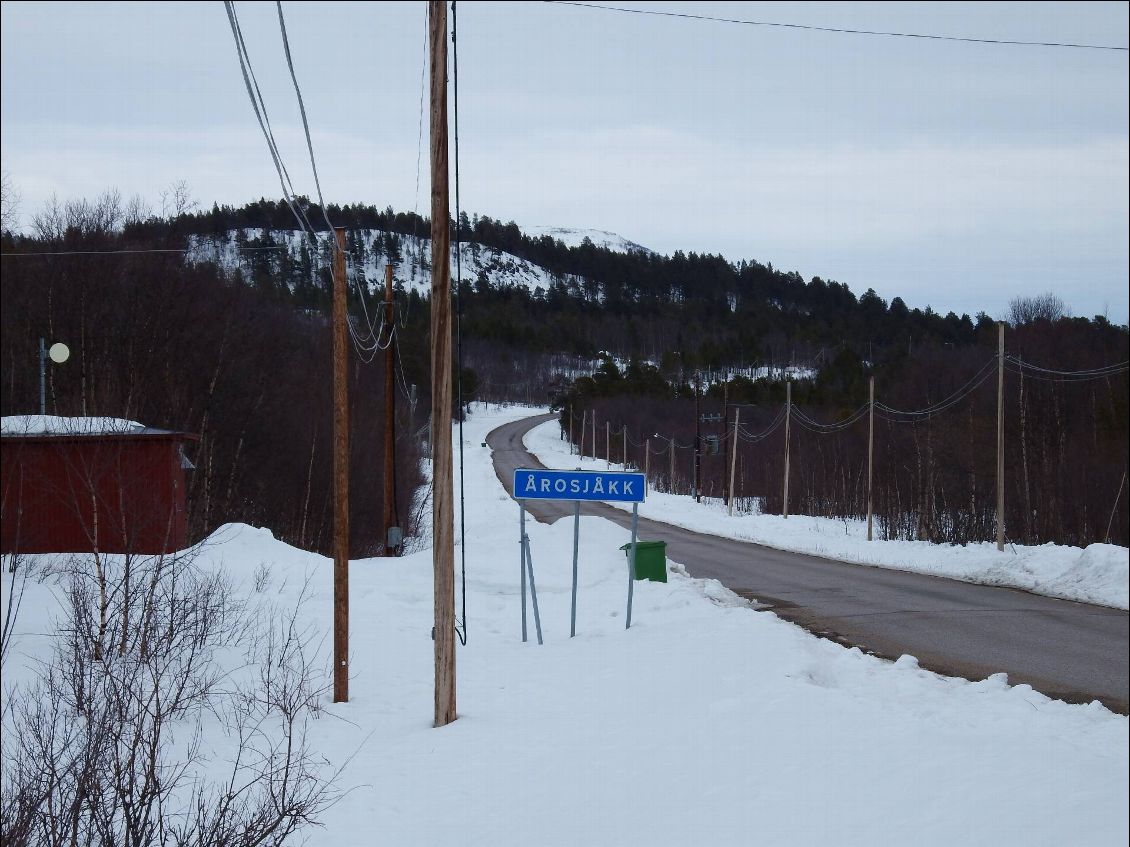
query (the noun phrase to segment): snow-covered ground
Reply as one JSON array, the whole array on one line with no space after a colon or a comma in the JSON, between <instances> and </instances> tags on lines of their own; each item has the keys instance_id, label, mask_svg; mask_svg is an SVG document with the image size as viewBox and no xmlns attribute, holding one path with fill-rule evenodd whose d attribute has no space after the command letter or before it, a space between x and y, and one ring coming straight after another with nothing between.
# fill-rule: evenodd
<instances>
[{"instance_id":1,"label":"snow-covered ground","mask_svg":"<svg viewBox=\"0 0 1130 847\"><path fill-rule=\"evenodd\" d=\"M455 552L466 554L468 645L458 648L458 721L433 729L432 566L428 548L399 559L362 560L351 563L351 700L343 705L326 702L310 738L332 766L347 763L339 779L347 794L308 834L310 844L485 845L878 845L1123 845L1128 837L1128 721L1097 704L1069 706L996 676L975 683L921 670L910 656L893 663L823 640L745 603L715 582L691 579L673 562L668 583L636 583L632 628L624 630L627 532L599 518L582 518L577 637L569 639L572 522L547 526L528 521L545 644L520 641L518 509L501 488L482 440L491 429L537 410L478 407L464 426L467 539ZM307 575L311 580L302 616L322 635L330 630L332 567L328 559L291 548L261 529L232 524L218 531L202 551L202 564L231 574L249 594L261 565L270 570L263 593L284 607L295 603ZM55 586L32 583L20 611L19 634L4 674L4 689L34 670L58 607Z\"/></svg>"},{"instance_id":2,"label":"snow-covered ground","mask_svg":"<svg viewBox=\"0 0 1130 847\"><path fill-rule=\"evenodd\" d=\"M866 522L796 515L730 514L718 498L704 498L698 504L689 496L650 491L640 509L641 516L715 535L754 542L779 549L800 552L862 564L938 575L975 583L1014 587L1050 596L1126 609L1130 606L1130 549L1110 544L1092 544L1085 548L1048 544L1037 546L1008 545L1001 553L992 542L962 546L913 541L866 540ZM561 440L559 423L551 421L532 430L525 438L526 447L549 468L605 469L605 460L569 454L568 442Z\"/></svg>"}]
</instances>

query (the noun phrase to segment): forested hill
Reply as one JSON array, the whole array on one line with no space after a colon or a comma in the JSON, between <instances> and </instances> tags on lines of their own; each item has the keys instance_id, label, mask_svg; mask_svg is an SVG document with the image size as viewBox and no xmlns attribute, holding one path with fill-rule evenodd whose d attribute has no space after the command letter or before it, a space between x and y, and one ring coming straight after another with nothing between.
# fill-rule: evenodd
<instances>
[{"instance_id":1,"label":"forested hill","mask_svg":"<svg viewBox=\"0 0 1130 847\"><path fill-rule=\"evenodd\" d=\"M677 350L686 366L717 367L763 363L811 363L820 350L844 345L871 359L921 344L962 346L976 343L998 316L939 315L926 304L910 307L898 296L888 303L870 290L857 297L845 284L776 269L767 258L732 262L722 256L679 251L665 257L644 249L612 250L585 241L573 247L546 234L526 235L517 223L464 214L458 232L460 240L497 253L504 261L463 264L467 334L528 350L594 355L604 349L623 358L639 357L658 361L664 354ZM262 200L239 208L221 207L168 220L152 219L126 227L125 238L148 244L191 237L218 238L258 229L252 247L285 242L298 226L286 203ZM372 268L389 257L402 262L407 252L422 254L429 231L429 221L417 215L363 206L330 206L326 210L333 223L369 237L352 241L356 259ZM517 262L536 267L540 281L515 285L510 273ZM328 230L321 208L307 203L304 214L316 229ZM262 274L279 276L266 260L258 262ZM291 240L293 265L299 262L297 243ZM398 280L409 274L398 266ZM425 271L426 261L413 270Z\"/></svg>"},{"instance_id":2,"label":"forested hill","mask_svg":"<svg viewBox=\"0 0 1130 847\"><path fill-rule=\"evenodd\" d=\"M960 347L993 343L995 315L940 315L925 304L911 308L898 296L888 303L870 290L858 296L844 284L776 269L767 258L733 262L721 256L678 251L666 257L616 237L578 240L575 233L536 228L524 233L519 224L464 214L451 234L464 243L458 255L462 279L464 339L511 351L539 355L559 353L594 359L604 350L623 360L640 359L658 363L676 356L681 369L800 365L815 367L828 360L830 351L848 350L874 364L897 361L916 347ZM190 263L213 261L227 274L276 299L308 310L328 307L328 219L348 230L351 272L363 277L380 300L384 263L392 262L405 309L426 298L430 273L429 221L416 214L359 205L321 207L301 200L305 220L319 232L319 245L302 237L292 210L282 201L261 200L238 208L226 206L164 218L152 216L106 224L106 214L69 226L65 217L39 216L38 237L7 239L6 252L110 240L129 247L189 247ZM1110 339L1126 334L1099 318L1078 320L1077 332L1093 333ZM1060 319L1063 311L1053 302L1043 318Z\"/></svg>"}]
</instances>

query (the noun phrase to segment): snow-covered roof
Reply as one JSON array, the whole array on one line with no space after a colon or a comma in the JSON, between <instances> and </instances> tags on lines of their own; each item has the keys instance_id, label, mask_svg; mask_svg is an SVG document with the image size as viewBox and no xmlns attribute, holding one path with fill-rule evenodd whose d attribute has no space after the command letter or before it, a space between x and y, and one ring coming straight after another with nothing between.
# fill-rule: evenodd
<instances>
[{"instance_id":1,"label":"snow-covered roof","mask_svg":"<svg viewBox=\"0 0 1130 847\"><path fill-rule=\"evenodd\" d=\"M0 433L7 436L78 435L135 434L148 430L144 425L134 421L108 417L69 417L46 415L19 415L0 417Z\"/></svg>"}]
</instances>

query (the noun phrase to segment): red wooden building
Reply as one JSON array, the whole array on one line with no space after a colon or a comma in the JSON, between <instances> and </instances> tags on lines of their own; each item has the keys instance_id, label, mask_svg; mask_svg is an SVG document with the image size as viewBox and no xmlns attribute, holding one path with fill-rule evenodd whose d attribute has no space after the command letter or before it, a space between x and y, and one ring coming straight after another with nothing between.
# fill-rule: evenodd
<instances>
[{"instance_id":1,"label":"red wooden building","mask_svg":"<svg viewBox=\"0 0 1130 847\"><path fill-rule=\"evenodd\" d=\"M177 551L187 545L186 471L193 468L185 453L185 446L199 439L189 434L137 426L102 429L78 425L47 432L12 432L8 426L0 437L0 494L2 501L2 552L91 552L155 554ZM85 419L55 419L80 422Z\"/></svg>"}]
</instances>

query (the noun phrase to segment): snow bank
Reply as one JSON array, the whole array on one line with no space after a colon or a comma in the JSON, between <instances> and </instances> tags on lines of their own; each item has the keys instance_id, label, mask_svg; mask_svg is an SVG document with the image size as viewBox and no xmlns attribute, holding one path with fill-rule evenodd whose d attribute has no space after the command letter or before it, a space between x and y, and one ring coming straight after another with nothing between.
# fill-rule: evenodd
<instances>
[{"instance_id":1,"label":"snow bank","mask_svg":"<svg viewBox=\"0 0 1130 847\"><path fill-rule=\"evenodd\" d=\"M92 435L125 433L138 429L143 429L144 425L134 421L107 417L66 417L46 415L23 415L0 417L0 432L5 435L68 435L77 434Z\"/></svg>"},{"instance_id":2,"label":"snow bank","mask_svg":"<svg viewBox=\"0 0 1130 847\"><path fill-rule=\"evenodd\" d=\"M916 541L866 541L866 522L793 515L786 519L778 515L747 514L730 516L720 500L711 498L696 504L692 497L649 491L646 502L639 507L641 516L719 536L755 542L770 547L837 559L842 561L943 576L969 582L1018 588L1050 596L1125 609L1130 608L1130 549L1106 544L1093 544L1084 549L1050 544L1035 546L1010 545L1001 553L992 542L958 546ZM571 455L555 420L528 432L525 442L527 448L550 468L605 468L605 461Z\"/></svg>"}]
</instances>

